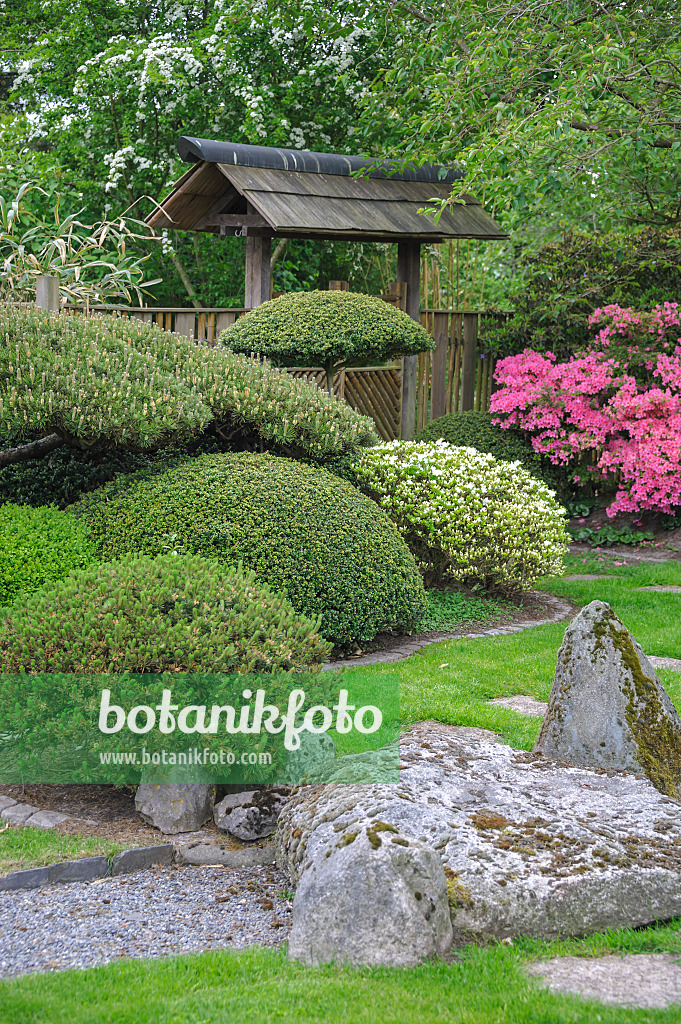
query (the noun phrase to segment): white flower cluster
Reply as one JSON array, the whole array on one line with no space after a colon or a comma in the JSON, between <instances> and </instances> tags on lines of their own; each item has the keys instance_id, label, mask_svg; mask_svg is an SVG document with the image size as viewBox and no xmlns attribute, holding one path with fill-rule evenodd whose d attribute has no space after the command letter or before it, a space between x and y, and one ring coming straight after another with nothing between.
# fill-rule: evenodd
<instances>
[{"instance_id":1,"label":"white flower cluster","mask_svg":"<svg viewBox=\"0 0 681 1024\"><path fill-rule=\"evenodd\" d=\"M457 447L443 441L424 443L395 441L384 443L364 451L356 470L361 487L391 516L419 563L428 584L453 580L478 585L507 594L530 587L540 576L560 571L566 547L565 512L547 486L524 469L519 462L505 463L471 448Z\"/></svg>"}]
</instances>

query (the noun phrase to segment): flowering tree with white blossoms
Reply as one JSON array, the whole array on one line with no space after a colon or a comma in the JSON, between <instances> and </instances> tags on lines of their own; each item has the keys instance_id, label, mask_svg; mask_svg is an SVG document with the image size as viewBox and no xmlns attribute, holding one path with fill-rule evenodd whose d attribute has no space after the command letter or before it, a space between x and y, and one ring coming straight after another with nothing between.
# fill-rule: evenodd
<instances>
[{"instance_id":1,"label":"flowering tree with white blossoms","mask_svg":"<svg viewBox=\"0 0 681 1024\"><path fill-rule=\"evenodd\" d=\"M159 200L185 168L176 154L176 137L186 134L252 144L352 152L358 105L378 66L377 49L385 61L392 36L380 21L380 10L362 0L342 0L328 5L321 0L160 0L152 6L142 0L50 0L19 0L15 7L13 64L17 73L12 93L26 108L33 144L52 146L58 158L81 182L89 216L95 219L117 214L145 195ZM179 247L172 235L165 241L165 251L191 298L201 269L189 239Z\"/></svg>"}]
</instances>

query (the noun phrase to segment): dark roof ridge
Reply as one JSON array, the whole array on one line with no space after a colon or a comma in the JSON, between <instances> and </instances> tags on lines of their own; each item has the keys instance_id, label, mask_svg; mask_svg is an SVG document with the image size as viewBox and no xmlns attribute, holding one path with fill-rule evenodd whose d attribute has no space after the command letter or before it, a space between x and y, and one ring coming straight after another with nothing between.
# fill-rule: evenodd
<instances>
[{"instance_id":1,"label":"dark roof ridge","mask_svg":"<svg viewBox=\"0 0 681 1024\"><path fill-rule=\"evenodd\" d=\"M348 155L321 153L271 147L264 147L182 136L177 141L178 154L185 163L201 161L310 173L332 174L349 176L365 168L371 169L367 177L409 181L450 183L463 177L463 173L454 169L428 164L418 167L409 164L401 170L395 170L399 165L393 162L382 162Z\"/></svg>"}]
</instances>

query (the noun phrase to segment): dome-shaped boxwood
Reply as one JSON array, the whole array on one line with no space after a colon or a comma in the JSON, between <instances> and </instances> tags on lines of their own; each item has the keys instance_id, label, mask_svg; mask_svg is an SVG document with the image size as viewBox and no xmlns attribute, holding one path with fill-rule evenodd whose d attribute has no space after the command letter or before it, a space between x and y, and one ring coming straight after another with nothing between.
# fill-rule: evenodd
<instances>
[{"instance_id":1,"label":"dome-shaped boxwood","mask_svg":"<svg viewBox=\"0 0 681 1024\"><path fill-rule=\"evenodd\" d=\"M318 634L319 621L297 615L287 599L255 580L254 575L195 555L164 556L127 556L121 560L72 572L67 578L15 602L0 626L0 668L6 672L150 672L181 671L253 672L310 668L321 665L331 650Z\"/></svg>"},{"instance_id":2,"label":"dome-shaped boxwood","mask_svg":"<svg viewBox=\"0 0 681 1024\"><path fill-rule=\"evenodd\" d=\"M263 304L239 319L219 336L221 343L236 352L265 356L278 366L323 366L331 375L336 364L365 363L370 360L380 362L397 355L412 354L434 348L434 341L424 328L405 313L377 297L363 294L337 291L311 291L287 294Z\"/></svg>"},{"instance_id":3,"label":"dome-shaped boxwood","mask_svg":"<svg viewBox=\"0 0 681 1024\"><path fill-rule=\"evenodd\" d=\"M284 590L297 612L322 617L321 634L338 646L367 641L381 630L412 627L425 611L424 589L413 558L392 522L376 505L349 484L323 470L276 456L241 453L190 458L162 472L134 474L119 478L81 499L72 510L87 523L103 558L117 558L129 550L151 554L171 550L200 553L231 565L241 562L274 590Z\"/></svg>"},{"instance_id":4,"label":"dome-shaped boxwood","mask_svg":"<svg viewBox=\"0 0 681 1024\"><path fill-rule=\"evenodd\" d=\"M488 590L510 593L527 588L541 576L560 571L566 546L565 512L554 498L552 490L521 467L520 462L501 462L472 448L455 447L442 441L430 443L390 442L367 450L355 469L360 486L391 516L417 559L427 580L434 583L452 580L485 586Z\"/></svg>"}]
</instances>

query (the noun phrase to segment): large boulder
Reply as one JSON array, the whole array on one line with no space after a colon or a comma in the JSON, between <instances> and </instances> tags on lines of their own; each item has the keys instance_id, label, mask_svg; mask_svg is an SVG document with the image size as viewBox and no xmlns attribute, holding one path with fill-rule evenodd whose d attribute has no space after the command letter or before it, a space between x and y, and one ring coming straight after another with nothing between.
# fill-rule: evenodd
<instances>
[{"instance_id":1,"label":"large boulder","mask_svg":"<svg viewBox=\"0 0 681 1024\"><path fill-rule=\"evenodd\" d=\"M412 966L433 955L444 955L451 945L452 935L445 874L438 854L422 842L402 837L394 827L378 820L356 827L351 825L334 833L331 842L321 840L323 848L318 857L311 855L296 892L288 950L290 958L314 965L335 961L363 965Z\"/></svg>"},{"instance_id":2,"label":"large boulder","mask_svg":"<svg viewBox=\"0 0 681 1024\"><path fill-rule=\"evenodd\" d=\"M212 817L216 791L214 785L200 784L140 784L136 792L135 801L136 809L147 823L170 835L198 830Z\"/></svg>"},{"instance_id":3,"label":"large boulder","mask_svg":"<svg viewBox=\"0 0 681 1024\"><path fill-rule=\"evenodd\" d=\"M681 719L641 647L606 603L595 600L578 614L567 629L559 654L548 710L534 751L576 765L610 769L621 769L646 775L657 789L671 797L681 796Z\"/></svg>"},{"instance_id":4,"label":"large boulder","mask_svg":"<svg viewBox=\"0 0 681 1024\"><path fill-rule=\"evenodd\" d=\"M278 861L296 884L291 954L310 962L331 958L372 964L396 962L394 931L403 929L402 962L413 962L443 942L445 930L426 921L421 931L416 928L415 883L409 880L408 871L419 873L419 889L440 914L441 877L423 847L437 856L445 873L454 938L500 939L521 934L539 937L577 936L621 926L639 926L681 915L681 819L678 802L659 792L643 774L576 767L507 746L488 731L421 722L401 739L400 784L329 784L300 787L283 810L277 831ZM407 865L395 861L396 852L414 850ZM370 832L382 840L379 849L371 847ZM329 940L320 935L320 920L331 933ZM424 935L433 927L430 946Z\"/></svg>"}]
</instances>

